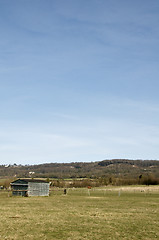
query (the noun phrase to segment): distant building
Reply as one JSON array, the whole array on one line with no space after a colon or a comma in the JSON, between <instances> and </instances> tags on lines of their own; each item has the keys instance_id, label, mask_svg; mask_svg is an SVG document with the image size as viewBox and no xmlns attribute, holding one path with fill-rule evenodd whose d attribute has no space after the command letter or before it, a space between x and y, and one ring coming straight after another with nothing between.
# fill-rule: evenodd
<instances>
[{"instance_id":1,"label":"distant building","mask_svg":"<svg viewBox=\"0 0 159 240\"><path fill-rule=\"evenodd\" d=\"M8 164L4 166L6 167L4 168L7 168L11 166Z\"/></svg>"},{"instance_id":2,"label":"distant building","mask_svg":"<svg viewBox=\"0 0 159 240\"><path fill-rule=\"evenodd\" d=\"M43 180L29 179L18 179L12 182L11 183L12 195L15 196L49 196L49 183Z\"/></svg>"}]
</instances>

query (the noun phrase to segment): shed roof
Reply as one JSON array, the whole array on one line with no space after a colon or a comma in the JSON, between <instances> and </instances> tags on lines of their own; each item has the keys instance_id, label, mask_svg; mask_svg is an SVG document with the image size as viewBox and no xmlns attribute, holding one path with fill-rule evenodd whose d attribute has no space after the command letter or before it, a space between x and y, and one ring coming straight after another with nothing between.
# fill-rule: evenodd
<instances>
[{"instance_id":1,"label":"shed roof","mask_svg":"<svg viewBox=\"0 0 159 240\"><path fill-rule=\"evenodd\" d=\"M12 184L10 185L15 184L19 184L17 183L22 184L27 184L29 182L43 183L49 183L44 180L40 179L35 179L29 178L31 179L18 179L10 183Z\"/></svg>"}]
</instances>

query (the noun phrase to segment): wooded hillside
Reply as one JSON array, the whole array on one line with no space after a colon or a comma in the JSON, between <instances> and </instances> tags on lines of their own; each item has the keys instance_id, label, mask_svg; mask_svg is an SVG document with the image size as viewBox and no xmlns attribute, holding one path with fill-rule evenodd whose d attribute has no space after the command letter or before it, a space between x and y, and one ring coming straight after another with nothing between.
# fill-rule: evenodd
<instances>
[{"instance_id":1,"label":"wooded hillside","mask_svg":"<svg viewBox=\"0 0 159 240\"><path fill-rule=\"evenodd\" d=\"M61 163L51 163L35 165L24 165L26 166L20 165L0 165L0 178L9 177L34 177L55 178L59 179L74 178L88 178L109 177L131 178L137 178L142 175L143 176L152 176L158 179L159 173L159 160L139 160L117 159L111 160L106 160L94 162L83 162Z\"/></svg>"}]
</instances>

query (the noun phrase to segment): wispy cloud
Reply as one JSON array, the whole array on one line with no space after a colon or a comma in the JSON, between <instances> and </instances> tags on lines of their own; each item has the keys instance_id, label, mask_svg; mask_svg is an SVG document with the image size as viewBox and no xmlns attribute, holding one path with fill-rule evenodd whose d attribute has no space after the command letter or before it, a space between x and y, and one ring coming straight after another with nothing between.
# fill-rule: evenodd
<instances>
[{"instance_id":1,"label":"wispy cloud","mask_svg":"<svg viewBox=\"0 0 159 240\"><path fill-rule=\"evenodd\" d=\"M89 161L93 161L108 158L128 157L129 158L156 159L157 155L159 140L159 127L157 126L136 123L132 121L115 119L101 120L95 118L91 121L81 121L62 124L48 125L45 123L34 124L18 123L6 123L1 122L0 139L1 159L2 163L25 163L53 162Z\"/></svg>"}]
</instances>

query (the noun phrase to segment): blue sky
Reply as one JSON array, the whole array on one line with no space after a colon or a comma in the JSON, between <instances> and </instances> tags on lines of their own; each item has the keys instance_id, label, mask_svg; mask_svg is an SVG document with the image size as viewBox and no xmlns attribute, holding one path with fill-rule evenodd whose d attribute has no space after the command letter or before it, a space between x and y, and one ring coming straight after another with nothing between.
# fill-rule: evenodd
<instances>
[{"instance_id":1,"label":"blue sky","mask_svg":"<svg viewBox=\"0 0 159 240\"><path fill-rule=\"evenodd\" d=\"M159 54L159 1L123 0L16 0L0 0L0 164L34 164L52 162L95 161L116 158L143 159L159 159Z\"/></svg>"}]
</instances>

